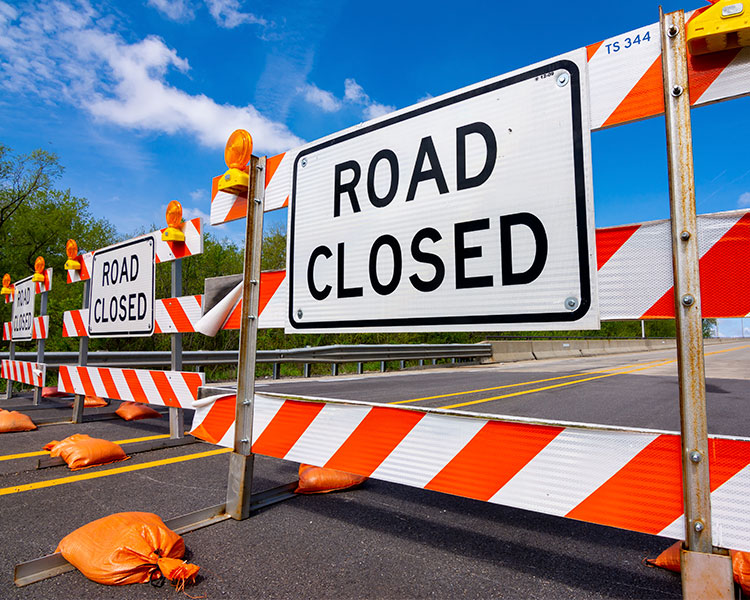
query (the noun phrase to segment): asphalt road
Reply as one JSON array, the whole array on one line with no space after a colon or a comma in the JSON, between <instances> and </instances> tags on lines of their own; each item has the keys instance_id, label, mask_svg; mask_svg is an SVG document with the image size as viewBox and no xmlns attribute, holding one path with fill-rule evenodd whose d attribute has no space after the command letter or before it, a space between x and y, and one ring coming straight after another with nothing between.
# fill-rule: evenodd
<instances>
[{"instance_id":1,"label":"asphalt road","mask_svg":"<svg viewBox=\"0 0 750 600\"><path fill-rule=\"evenodd\" d=\"M184 536L193 561L202 567L200 580L187 593L208 598L584 598L680 598L680 576L642 565L643 557L653 557L670 544L670 540L479 502L369 479L361 488L336 494L297 497L265 509L244 522L226 521ZM38 451L47 442L79 431L114 441L167 434L167 419L129 423L113 421L41 426L37 431L0 435L0 598L174 598L174 589L147 586L103 587L73 571L18 590L13 585L13 565L52 552L61 538L80 525L118 511L145 510L167 519L224 501L228 459L224 453L195 457L217 448L203 443L133 455L129 461L80 472L105 476L80 481L64 467L36 470L37 457L6 458L10 455ZM665 429L678 428L676 370L673 351L367 375L299 381L259 382L262 390L383 402L433 397L410 404L432 406L458 405L519 392L525 393L460 407L466 410ZM750 351L735 344L708 348L708 352L730 350L706 356L709 421L712 433L747 436L748 362ZM255 463L255 489L261 490L295 480L297 465L257 456ZM30 415L67 414L71 409L59 408ZM134 467L118 474L109 473L120 467ZM169 458L170 464L150 465Z\"/></svg>"}]
</instances>

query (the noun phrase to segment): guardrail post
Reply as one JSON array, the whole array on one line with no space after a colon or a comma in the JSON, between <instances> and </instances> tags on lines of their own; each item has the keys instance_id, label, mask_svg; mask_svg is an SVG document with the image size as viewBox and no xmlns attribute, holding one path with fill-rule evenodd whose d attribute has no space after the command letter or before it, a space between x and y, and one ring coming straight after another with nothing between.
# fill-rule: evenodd
<instances>
[{"instance_id":1,"label":"guardrail post","mask_svg":"<svg viewBox=\"0 0 750 600\"><path fill-rule=\"evenodd\" d=\"M705 379L696 210L695 199L685 26L683 10L664 15L660 7L662 59L670 196L680 413L681 425L683 498L687 547L682 554L682 581L683 597L689 600L708 597L731 599L733 595L731 558L713 554L705 386Z\"/></svg>"},{"instance_id":2,"label":"guardrail post","mask_svg":"<svg viewBox=\"0 0 750 600\"><path fill-rule=\"evenodd\" d=\"M272 378L277 381L280 377L280 367L281 367L280 363L273 363L273 371Z\"/></svg>"},{"instance_id":3,"label":"guardrail post","mask_svg":"<svg viewBox=\"0 0 750 600\"><path fill-rule=\"evenodd\" d=\"M311 364L309 363L305 363L304 365L304 369L303 371L304 377L308 378L311 377Z\"/></svg>"},{"instance_id":4,"label":"guardrail post","mask_svg":"<svg viewBox=\"0 0 750 600\"><path fill-rule=\"evenodd\" d=\"M80 394L74 396L72 422L76 424L83 422L83 413L85 401L85 396ZM83 366L87 366L89 342L88 335L79 337L79 348L78 365ZM89 309L90 280L84 280L83 290L82 309Z\"/></svg>"},{"instance_id":5,"label":"guardrail post","mask_svg":"<svg viewBox=\"0 0 750 600\"><path fill-rule=\"evenodd\" d=\"M169 407L170 439L178 439L184 437L184 413L182 408L178 407ZM171 371L182 371L183 366L182 353L182 333L171 333ZM171 295L173 299L182 295L182 259L175 259L171 264Z\"/></svg>"},{"instance_id":6,"label":"guardrail post","mask_svg":"<svg viewBox=\"0 0 750 600\"><path fill-rule=\"evenodd\" d=\"M380 364L380 370L381 372L385 372L386 370L386 361L381 361Z\"/></svg>"},{"instance_id":7,"label":"guardrail post","mask_svg":"<svg viewBox=\"0 0 750 600\"><path fill-rule=\"evenodd\" d=\"M41 338L37 340L37 352L36 363L44 363L45 338ZM47 315L48 293L47 291L41 293L40 308L40 317ZM37 405L41 404L43 387L34 387L34 395L33 404Z\"/></svg>"},{"instance_id":8,"label":"guardrail post","mask_svg":"<svg viewBox=\"0 0 750 600\"><path fill-rule=\"evenodd\" d=\"M364 370L364 366L362 362L358 362L357 365L357 373L359 374L363 374Z\"/></svg>"},{"instance_id":9,"label":"guardrail post","mask_svg":"<svg viewBox=\"0 0 750 600\"><path fill-rule=\"evenodd\" d=\"M263 226L263 205L265 190L265 157L259 158L253 157L250 163L250 182L248 194L243 282L243 294L240 334L238 378L236 401L234 450L230 457L227 491L226 513L238 520L249 518L253 475L252 430L256 362L260 276L260 266Z\"/></svg>"},{"instance_id":10,"label":"guardrail post","mask_svg":"<svg viewBox=\"0 0 750 600\"><path fill-rule=\"evenodd\" d=\"M338 363L331 363L331 372L333 376L337 376L339 371L339 367Z\"/></svg>"}]
</instances>

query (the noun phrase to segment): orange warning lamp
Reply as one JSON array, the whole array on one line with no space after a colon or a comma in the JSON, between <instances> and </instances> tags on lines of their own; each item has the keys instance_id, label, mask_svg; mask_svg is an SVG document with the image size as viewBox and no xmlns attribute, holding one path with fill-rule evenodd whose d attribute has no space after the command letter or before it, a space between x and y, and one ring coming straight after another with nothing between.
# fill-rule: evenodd
<instances>
[{"instance_id":1,"label":"orange warning lamp","mask_svg":"<svg viewBox=\"0 0 750 600\"><path fill-rule=\"evenodd\" d=\"M13 290L11 287L11 277L7 272L2 279L2 288L0 291L1 294L7 296L13 294Z\"/></svg>"},{"instance_id":2,"label":"orange warning lamp","mask_svg":"<svg viewBox=\"0 0 750 600\"><path fill-rule=\"evenodd\" d=\"M182 207L179 201L173 200L168 205L166 211L166 219L168 227L162 232L162 241L181 242L185 242L185 233L181 230L182 222Z\"/></svg>"},{"instance_id":3,"label":"orange warning lamp","mask_svg":"<svg viewBox=\"0 0 750 600\"><path fill-rule=\"evenodd\" d=\"M45 280L44 269L45 271L45 261L42 256L38 256L35 261L34 266L35 272L32 278L32 282L39 283L43 283Z\"/></svg>"},{"instance_id":4,"label":"orange warning lamp","mask_svg":"<svg viewBox=\"0 0 750 600\"><path fill-rule=\"evenodd\" d=\"M247 166L252 156L253 144L251 135L245 129L237 129L230 135L225 148L225 161L229 169L219 180L217 190L237 195L246 193L249 186L249 176Z\"/></svg>"},{"instance_id":5,"label":"orange warning lamp","mask_svg":"<svg viewBox=\"0 0 750 600\"><path fill-rule=\"evenodd\" d=\"M713 4L696 17L689 21L686 28L687 43L691 54L696 55L705 54L735 48L750 46L750 5L746 8L743 1L731 0L708 0Z\"/></svg>"},{"instance_id":6,"label":"orange warning lamp","mask_svg":"<svg viewBox=\"0 0 750 600\"><path fill-rule=\"evenodd\" d=\"M77 243L74 239L69 239L66 243L66 254L68 259L63 267L67 270L80 270L81 266L80 261L76 260L79 255Z\"/></svg>"}]
</instances>

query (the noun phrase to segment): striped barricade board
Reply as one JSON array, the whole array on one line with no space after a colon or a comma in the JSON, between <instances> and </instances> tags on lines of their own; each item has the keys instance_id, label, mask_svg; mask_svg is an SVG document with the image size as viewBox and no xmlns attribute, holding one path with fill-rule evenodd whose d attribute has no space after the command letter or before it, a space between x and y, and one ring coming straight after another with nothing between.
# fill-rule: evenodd
<instances>
[{"instance_id":1,"label":"striped barricade board","mask_svg":"<svg viewBox=\"0 0 750 600\"><path fill-rule=\"evenodd\" d=\"M43 316L35 317L33 327L32 340L46 339L48 337L49 327L49 315L45 315ZM3 322L3 341L12 341L12 322Z\"/></svg>"},{"instance_id":2,"label":"striped barricade board","mask_svg":"<svg viewBox=\"0 0 750 600\"><path fill-rule=\"evenodd\" d=\"M193 408L192 404L197 398L198 388L206 382L204 373L189 372L71 366L61 365L59 369L58 389L72 394L91 395L112 399L182 408Z\"/></svg>"},{"instance_id":3,"label":"striped barricade board","mask_svg":"<svg viewBox=\"0 0 750 600\"><path fill-rule=\"evenodd\" d=\"M184 242L163 241L161 237L162 233L166 228L158 230L134 239L139 239L150 236L154 239L155 249L155 263L167 262L203 253L203 239L201 218L196 218L183 223ZM94 250L80 255L76 259L81 265L81 270L67 270L67 283L73 283L90 279Z\"/></svg>"},{"instance_id":4,"label":"striped barricade board","mask_svg":"<svg viewBox=\"0 0 750 600\"><path fill-rule=\"evenodd\" d=\"M588 522L679 539L684 535L679 433L620 428L424 408L390 407L375 403L281 396L275 394L255 393L252 452L281 459L337 469L377 479ZM750 551L750 512L747 498L750 491L750 440L711 436L709 440L713 543L717 546ZM233 447L235 396L227 395L197 400L192 434L211 443Z\"/></svg>"},{"instance_id":5,"label":"striped barricade board","mask_svg":"<svg viewBox=\"0 0 750 600\"><path fill-rule=\"evenodd\" d=\"M591 115L591 131L615 126L660 115L664 112L661 66L661 48L658 22L587 46ZM739 48L718 53L689 57L689 85L691 105L695 107L750 94L750 48ZM267 159L265 210L270 211L288 206L292 180L292 169L296 156L308 146L303 146ZM219 192L216 186L217 176L213 184L210 222L214 225L246 217L246 198ZM686 19L695 18L705 8L686 13ZM427 102L440 101L437 97ZM312 143L320 143L328 137ZM383 118L393 117L392 113Z\"/></svg>"},{"instance_id":6,"label":"striped barricade board","mask_svg":"<svg viewBox=\"0 0 750 600\"><path fill-rule=\"evenodd\" d=\"M46 373L46 364L3 359L2 362L2 378L18 382L37 387L43 387L45 383Z\"/></svg>"}]
</instances>

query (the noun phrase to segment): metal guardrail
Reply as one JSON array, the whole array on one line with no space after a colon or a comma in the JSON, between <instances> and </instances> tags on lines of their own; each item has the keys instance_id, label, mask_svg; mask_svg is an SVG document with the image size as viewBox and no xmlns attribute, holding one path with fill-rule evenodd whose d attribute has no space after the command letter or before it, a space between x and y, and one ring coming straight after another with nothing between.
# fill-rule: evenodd
<instances>
[{"instance_id":1,"label":"metal guardrail","mask_svg":"<svg viewBox=\"0 0 750 600\"><path fill-rule=\"evenodd\" d=\"M278 366L282 363L305 363L305 375L309 376L311 363L332 363L332 374L337 374L339 363L359 363L360 371L363 362L381 361L381 370L385 370L385 363L389 361L418 361L446 359L475 360L492 357L492 348L490 344L404 344L400 345L342 345L258 351L257 362L274 364L274 378L279 374ZM88 353L88 366L129 367L162 367L171 365L171 353L167 351L135 352L114 352L98 351ZM183 365L206 366L224 364L236 364L238 360L238 350L220 351L183 351ZM45 363L50 367L78 364L78 352L45 352ZM26 361L36 361L36 352L15 352L15 360ZM0 353L0 358L7 359L9 353Z\"/></svg>"}]
</instances>

